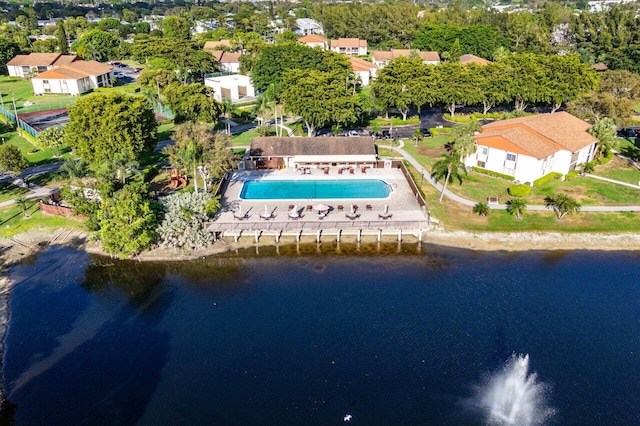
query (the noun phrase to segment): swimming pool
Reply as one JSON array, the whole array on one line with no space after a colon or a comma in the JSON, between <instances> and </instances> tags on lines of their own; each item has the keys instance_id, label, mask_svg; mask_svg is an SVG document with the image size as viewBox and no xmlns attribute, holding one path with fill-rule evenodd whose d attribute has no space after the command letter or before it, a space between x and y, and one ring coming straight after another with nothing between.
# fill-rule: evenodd
<instances>
[{"instance_id":1,"label":"swimming pool","mask_svg":"<svg viewBox=\"0 0 640 426\"><path fill-rule=\"evenodd\" d=\"M239 197L248 200L285 200L332 199L380 199L387 198L393 191L391 185L382 180L370 179L359 179L354 180L250 180L244 183Z\"/></svg>"}]
</instances>

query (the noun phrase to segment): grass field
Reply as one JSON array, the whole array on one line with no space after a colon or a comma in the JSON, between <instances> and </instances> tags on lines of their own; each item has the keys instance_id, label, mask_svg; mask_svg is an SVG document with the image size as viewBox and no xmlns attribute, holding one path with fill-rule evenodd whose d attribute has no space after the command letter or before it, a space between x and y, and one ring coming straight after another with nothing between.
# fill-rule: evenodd
<instances>
[{"instance_id":1,"label":"grass field","mask_svg":"<svg viewBox=\"0 0 640 426\"><path fill-rule=\"evenodd\" d=\"M28 161L30 166L65 160L72 157L68 152L56 157L51 149L40 149L30 142L20 136L11 128L5 124L0 124L0 137L3 142L12 144L18 147Z\"/></svg>"},{"instance_id":2,"label":"grass field","mask_svg":"<svg viewBox=\"0 0 640 426\"><path fill-rule=\"evenodd\" d=\"M50 109L65 107L74 104L77 98L69 95L58 95L36 96L33 93L33 87L29 79L23 79L16 77L4 76L0 76L0 90L2 93L2 102L7 110L13 112L13 108L12 101L15 100L16 109L18 113L22 113ZM27 101L31 101L34 105L26 107L22 104Z\"/></svg>"},{"instance_id":3,"label":"grass field","mask_svg":"<svg viewBox=\"0 0 640 426\"><path fill-rule=\"evenodd\" d=\"M421 190L427 203L427 207L433 216L439 219L446 230L462 230L484 232L518 232L541 231L586 232L640 232L640 214L633 212L595 213L581 213L558 220L552 211L526 211L520 221L505 211L497 210L492 210L488 217L481 217L473 213L471 207L463 206L450 200L445 197L443 203L438 203L439 191L424 181ZM410 168L412 175L416 182L420 183L420 175L415 169Z\"/></svg>"},{"instance_id":4,"label":"grass field","mask_svg":"<svg viewBox=\"0 0 640 426\"><path fill-rule=\"evenodd\" d=\"M232 146L239 146L250 145L251 143L251 138L259 136L257 132L255 130L251 130L233 136L232 139Z\"/></svg>"},{"instance_id":5,"label":"grass field","mask_svg":"<svg viewBox=\"0 0 640 426\"><path fill-rule=\"evenodd\" d=\"M40 211L38 200L27 200L27 216L25 217L20 206L15 204L0 211L0 237L10 237L20 233L36 229L45 230L61 228L74 229L82 229L82 222L78 220L56 216L45 215Z\"/></svg>"}]
</instances>

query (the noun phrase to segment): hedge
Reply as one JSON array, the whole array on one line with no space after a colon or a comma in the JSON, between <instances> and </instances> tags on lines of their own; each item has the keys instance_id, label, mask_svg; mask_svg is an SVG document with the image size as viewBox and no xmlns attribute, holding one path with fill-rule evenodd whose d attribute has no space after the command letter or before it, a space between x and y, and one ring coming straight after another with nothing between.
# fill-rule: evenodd
<instances>
[{"instance_id":1,"label":"hedge","mask_svg":"<svg viewBox=\"0 0 640 426\"><path fill-rule=\"evenodd\" d=\"M117 92L132 93L136 93L140 92L140 87L131 87L118 86L114 87L101 87L95 88L91 91L94 93L107 92Z\"/></svg>"},{"instance_id":2,"label":"hedge","mask_svg":"<svg viewBox=\"0 0 640 426\"><path fill-rule=\"evenodd\" d=\"M552 172L538 179L533 182L534 186L539 186L544 184L552 180L556 180L561 178L564 174L557 172Z\"/></svg>"},{"instance_id":3,"label":"hedge","mask_svg":"<svg viewBox=\"0 0 640 426\"><path fill-rule=\"evenodd\" d=\"M570 172L565 176L566 181L567 180L571 180L578 176L579 173L581 173L577 170L574 171Z\"/></svg>"},{"instance_id":4,"label":"hedge","mask_svg":"<svg viewBox=\"0 0 640 426\"><path fill-rule=\"evenodd\" d=\"M512 176L508 175L489 170L474 166L472 166L472 170L476 172L490 176L499 178L510 181L514 181L516 179Z\"/></svg>"},{"instance_id":5,"label":"hedge","mask_svg":"<svg viewBox=\"0 0 640 426\"><path fill-rule=\"evenodd\" d=\"M508 188L508 191L509 195L516 197L525 197L529 195L531 191L531 186L527 184L517 184L519 185L514 185Z\"/></svg>"},{"instance_id":6,"label":"hedge","mask_svg":"<svg viewBox=\"0 0 640 426\"><path fill-rule=\"evenodd\" d=\"M458 123L467 123L471 121L471 119L469 116L465 115L454 116L452 117L450 113L445 113L443 116L445 120Z\"/></svg>"},{"instance_id":7,"label":"hedge","mask_svg":"<svg viewBox=\"0 0 640 426\"><path fill-rule=\"evenodd\" d=\"M440 128L430 128L429 130L432 136L435 137L439 135L440 134L446 134L450 133L452 128L448 127L442 127Z\"/></svg>"}]
</instances>

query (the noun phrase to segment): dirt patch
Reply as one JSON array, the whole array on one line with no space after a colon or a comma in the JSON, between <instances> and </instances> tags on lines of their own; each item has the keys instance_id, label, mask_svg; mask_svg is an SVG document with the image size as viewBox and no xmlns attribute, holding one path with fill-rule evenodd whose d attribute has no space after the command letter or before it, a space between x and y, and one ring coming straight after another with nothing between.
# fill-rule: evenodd
<instances>
[{"instance_id":1,"label":"dirt patch","mask_svg":"<svg viewBox=\"0 0 640 426\"><path fill-rule=\"evenodd\" d=\"M446 150L445 148L433 148L419 147L418 150L418 154L424 156L434 157L435 158L440 156L447 151Z\"/></svg>"}]
</instances>

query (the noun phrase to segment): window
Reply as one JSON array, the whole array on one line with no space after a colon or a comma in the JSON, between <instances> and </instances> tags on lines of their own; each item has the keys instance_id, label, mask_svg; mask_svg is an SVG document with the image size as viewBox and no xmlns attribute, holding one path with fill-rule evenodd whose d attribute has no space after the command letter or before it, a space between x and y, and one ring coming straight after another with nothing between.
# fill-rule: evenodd
<instances>
[{"instance_id":1,"label":"window","mask_svg":"<svg viewBox=\"0 0 640 426\"><path fill-rule=\"evenodd\" d=\"M511 168L506 168L505 166L504 171L504 173L510 176L514 176L515 174L515 170Z\"/></svg>"},{"instance_id":2,"label":"window","mask_svg":"<svg viewBox=\"0 0 640 426\"><path fill-rule=\"evenodd\" d=\"M49 83L49 81L47 80L43 80L43 84L46 85L50 84Z\"/></svg>"},{"instance_id":3,"label":"window","mask_svg":"<svg viewBox=\"0 0 640 426\"><path fill-rule=\"evenodd\" d=\"M479 147L478 150L478 154L486 156L488 153L488 148L486 147Z\"/></svg>"},{"instance_id":4,"label":"window","mask_svg":"<svg viewBox=\"0 0 640 426\"><path fill-rule=\"evenodd\" d=\"M516 156L515 154L507 153L506 160L509 161L515 162L516 160Z\"/></svg>"},{"instance_id":5,"label":"window","mask_svg":"<svg viewBox=\"0 0 640 426\"><path fill-rule=\"evenodd\" d=\"M483 161L477 161L477 167L484 168L486 167L486 163Z\"/></svg>"}]
</instances>

